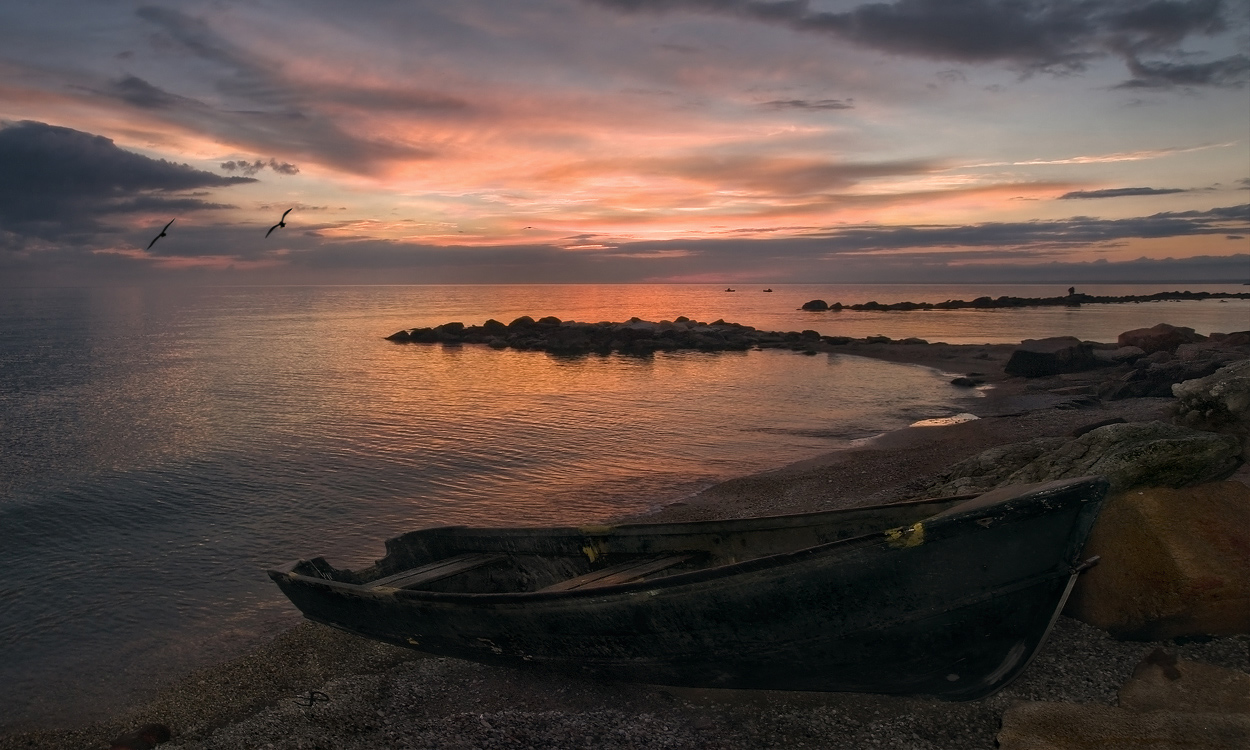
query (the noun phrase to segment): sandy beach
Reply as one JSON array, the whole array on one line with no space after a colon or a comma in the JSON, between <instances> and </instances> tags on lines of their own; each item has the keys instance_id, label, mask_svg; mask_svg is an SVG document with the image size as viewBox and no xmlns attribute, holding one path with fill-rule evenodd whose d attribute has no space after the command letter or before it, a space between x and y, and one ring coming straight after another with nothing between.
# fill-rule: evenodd
<instances>
[{"instance_id":1,"label":"sandy beach","mask_svg":"<svg viewBox=\"0 0 1250 750\"><path fill-rule=\"evenodd\" d=\"M1183 658L1250 672L1250 636L1164 644L1114 640L1102 631L1064 617L1034 663L1009 688L985 700L963 703L869 695L703 690L597 682L432 657L368 641L311 623L301 624L235 660L195 673L163 689L155 700L98 725L0 737L0 750L106 748L112 738L151 721L170 726L174 738L161 748L211 749L500 748L514 747L594 748L992 748L1003 711L1017 700L1057 700L1115 705L1116 690L1146 653L1163 644ZM923 479L989 447L1034 437L1067 435L1084 426L1116 418L1132 421L1167 419L1170 400L1150 397L1082 405L1051 391L1084 383L1079 374L1030 383L1002 376L1003 365L1014 346L985 346L852 344L843 353L931 367L952 374L978 373L991 389L971 392L960 407L980 418L942 426L913 427L883 435L851 448L760 474L730 480L639 520L689 520L789 513L886 502L912 496ZM1246 483L1250 476L1244 465L1232 478Z\"/></svg>"}]
</instances>

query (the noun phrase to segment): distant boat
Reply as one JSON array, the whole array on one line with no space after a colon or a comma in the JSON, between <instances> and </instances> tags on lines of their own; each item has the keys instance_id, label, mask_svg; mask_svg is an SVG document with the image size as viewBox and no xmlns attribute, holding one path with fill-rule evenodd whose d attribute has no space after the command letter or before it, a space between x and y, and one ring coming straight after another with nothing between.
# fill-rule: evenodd
<instances>
[{"instance_id":1,"label":"distant boat","mask_svg":"<svg viewBox=\"0 0 1250 750\"><path fill-rule=\"evenodd\" d=\"M724 291L729 292L735 292L736 290L732 288L728 288Z\"/></svg>"},{"instance_id":2,"label":"distant boat","mask_svg":"<svg viewBox=\"0 0 1250 750\"><path fill-rule=\"evenodd\" d=\"M957 700L981 699L1010 683L1039 651L1082 569L1082 551L1109 484L1099 476L1003 488L978 496L950 497L797 515L720 521L551 528L477 528L454 526L415 531L387 541L385 557L363 570L336 569L321 556L269 570L269 575L308 619L421 652L497 665L544 668L626 681L699 687L922 694Z\"/></svg>"},{"instance_id":3,"label":"distant boat","mask_svg":"<svg viewBox=\"0 0 1250 750\"><path fill-rule=\"evenodd\" d=\"M767 288L761 291L768 293L770 293L774 291L770 288Z\"/></svg>"}]
</instances>

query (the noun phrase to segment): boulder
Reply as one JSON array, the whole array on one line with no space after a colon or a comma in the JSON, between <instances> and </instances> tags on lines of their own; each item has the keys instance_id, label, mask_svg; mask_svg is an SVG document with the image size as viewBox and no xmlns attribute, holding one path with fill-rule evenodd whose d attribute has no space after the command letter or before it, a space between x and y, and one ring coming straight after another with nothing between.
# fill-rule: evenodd
<instances>
[{"instance_id":1,"label":"boulder","mask_svg":"<svg viewBox=\"0 0 1250 750\"><path fill-rule=\"evenodd\" d=\"M1138 664L1129 680L1119 688L1119 706L1135 712L1171 711L1250 714L1250 674L1209 664L1181 659L1162 648L1156 648Z\"/></svg>"},{"instance_id":2,"label":"boulder","mask_svg":"<svg viewBox=\"0 0 1250 750\"><path fill-rule=\"evenodd\" d=\"M1005 368L1006 374L1031 378L1066 373L1085 371L1100 366L1099 360L1095 357L1093 346L1074 337L1052 337L1054 338L1024 340L1012 354Z\"/></svg>"},{"instance_id":3,"label":"boulder","mask_svg":"<svg viewBox=\"0 0 1250 750\"><path fill-rule=\"evenodd\" d=\"M1138 347L1148 354L1163 351L1174 352L1180 345L1206 340L1206 337L1199 335L1192 328L1172 326L1163 322L1150 328L1135 329L1121 333L1116 340L1121 347L1133 346Z\"/></svg>"},{"instance_id":4,"label":"boulder","mask_svg":"<svg viewBox=\"0 0 1250 750\"><path fill-rule=\"evenodd\" d=\"M1160 711L1140 713L1123 708L1096 704L1024 701L1013 705L1002 715L1002 727L996 739L1000 750L1140 750L1245 750L1247 737L1250 733L1250 715L1206 712Z\"/></svg>"},{"instance_id":5,"label":"boulder","mask_svg":"<svg viewBox=\"0 0 1250 750\"><path fill-rule=\"evenodd\" d=\"M1224 480L1184 489L1155 487L1124 492L1108 497L1085 546L1084 556L1100 556L1100 562L1080 576L1064 609L1066 614L1107 631L1117 638L1133 640L1161 640L1184 636L1221 636L1250 632L1250 488L1239 482Z\"/></svg>"},{"instance_id":6,"label":"boulder","mask_svg":"<svg viewBox=\"0 0 1250 750\"><path fill-rule=\"evenodd\" d=\"M1029 441L1004 445L989 449L977 455L954 464L939 476L938 481L926 490L925 494L933 496L945 496L985 492L1001 485L1008 476L1044 454L1065 444L1067 439L1059 437L1043 437Z\"/></svg>"},{"instance_id":7,"label":"boulder","mask_svg":"<svg viewBox=\"0 0 1250 750\"><path fill-rule=\"evenodd\" d=\"M805 302L800 309L812 311L821 311L828 310L829 306L826 301L818 299Z\"/></svg>"},{"instance_id":8,"label":"boulder","mask_svg":"<svg viewBox=\"0 0 1250 750\"><path fill-rule=\"evenodd\" d=\"M925 488L924 495L941 496L987 491L996 487L1039 482L1090 475L1103 475L1110 481L1112 493L1144 486L1179 487L1226 478L1240 466L1241 445L1236 437L1202 431L1158 421L1110 424L1091 429L1075 438L1044 438L996 447L953 465Z\"/></svg>"},{"instance_id":9,"label":"boulder","mask_svg":"<svg viewBox=\"0 0 1250 750\"><path fill-rule=\"evenodd\" d=\"M1193 429L1160 421L1108 425L1092 430L1041 456L1007 477L1004 484L1025 484L1090 475L1103 475L1110 481L1110 492L1115 493L1138 487L1181 487L1225 478L1240 466L1241 445L1236 438Z\"/></svg>"},{"instance_id":10,"label":"boulder","mask_svg":"<svg viewBox=\"0 0 1250 750\"><path fill-rule=\"evenodd\" d=\"M1209 376L1182 382L1172 386L1172 393L1178 399L1174 410L1176 423L1197 428L1225 432L1235 435L1243 442L1243 459L1250 450L1250 358L1223 367Z\"/></svg>"},{"instance_id":11,"label":"boulder","mask_svg":"<svg viewBox=\"0 0 1250 750\"><path fill-rule=\"evenodd\" d=\"M1182 360L1162 351L1138 360L1129 371L1120 374L1118 378L1107 381L1099 388L1099 396L1109 400L1136 397L1173 397L1172 387L1187 380L1197 379L1213 374L1226 365L1245 358L1244 354L1212 349L1201 358Z\"/></svg>"}]
</instances>

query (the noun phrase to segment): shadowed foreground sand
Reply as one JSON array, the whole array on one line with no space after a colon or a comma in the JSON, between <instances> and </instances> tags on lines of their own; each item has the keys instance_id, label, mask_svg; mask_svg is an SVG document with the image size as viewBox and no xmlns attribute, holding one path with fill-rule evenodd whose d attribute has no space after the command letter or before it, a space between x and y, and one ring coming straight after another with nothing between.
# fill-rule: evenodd
<instances>
[{"instance_id":1,"label":"shadowed foreground sand","mask_svg":"<svg viewBox=\"0 0 1250 750\"><path fill-rule=\"evenodd\" d=\"M598 682L431 657L369 641L308 622L232 661L194 674L162 692L155 701L108 722L68 732L48 732L0 738L0 750L20 748L108 748L110 739L151 721L171 727L174 739L160 748L230 749L481 748L916 748L992 748L1003 711L1015 700L1057 700L1114 705L1117 690L1140 660L1161 644L1115 641L1102 631L1062 617L1050 641L1019 680L996 696L970 703L865 695L683 689ZM884 435L858 447L715 486L644 520L687 520L789 513L890 501L908 495L922 478L990 447L1035 437L1066 435L1083 426L1117 417L1132 421L1167 418L1169 399L1129 399L1078 409L1058 395L1028 390L1021 380L1003 380L1002 365L1013 347L863 345L843 348L844 353L925 365L953 373L981 372L999 387L962 405L983 418L942 427L915 427ZM1250 638L1243 636L1167 646L1181 657L1250 672ZM1244 466L1233 478L1245 482L1250 475Z\"/></svg>"}]
</instances>

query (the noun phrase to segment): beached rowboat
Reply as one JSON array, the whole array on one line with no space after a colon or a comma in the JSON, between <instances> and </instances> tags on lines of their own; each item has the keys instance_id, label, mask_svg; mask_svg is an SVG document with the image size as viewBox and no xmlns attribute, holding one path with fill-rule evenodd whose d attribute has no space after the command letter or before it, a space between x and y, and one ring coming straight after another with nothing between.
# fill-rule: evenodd
<instances>
[{"instance_id":1,"label":"beached rowboat","mask_svg":"<svg viewBox=\"0 0 1250 750\"><path fill-rule=\"evenodd\" d=\"M620 680L686 686L924 694L959 700L981 698L1010 683L1040 648L1082 567L1081 552L1107 489L1105 479L1089 477L995 490L979 497L945 498L818 513L725 521L562 528L436 528L412 532L388 541L386 557L360 571L337 570L322 558L294 562L268 573L307 618L361 635L435 654L500 665L538 666Z\"/></svg>"}]
</instances>

